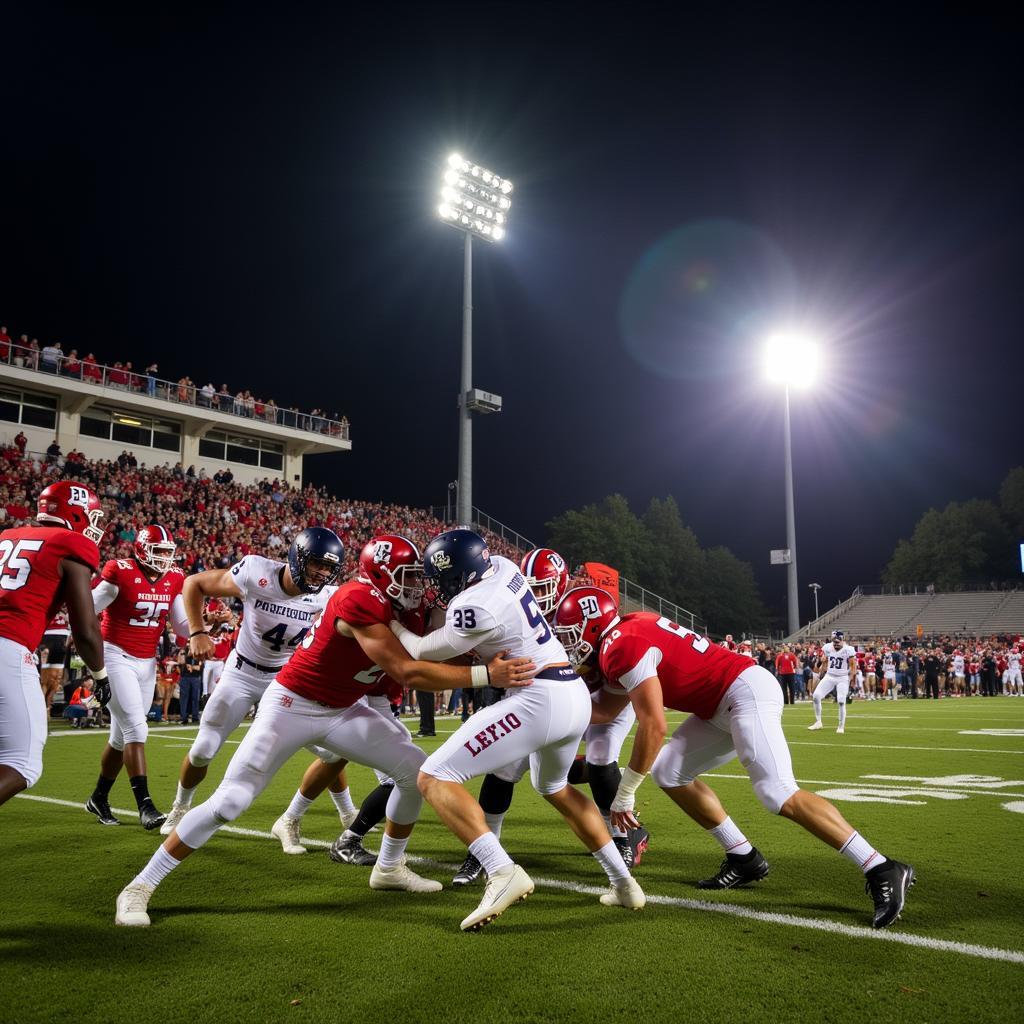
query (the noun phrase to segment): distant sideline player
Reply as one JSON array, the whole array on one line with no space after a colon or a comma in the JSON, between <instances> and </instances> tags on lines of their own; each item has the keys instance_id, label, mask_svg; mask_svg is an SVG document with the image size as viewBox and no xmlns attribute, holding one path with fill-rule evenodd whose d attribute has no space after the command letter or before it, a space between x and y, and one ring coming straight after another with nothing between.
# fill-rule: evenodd
<instances>
[{"instance_id":1,"label":"distant sideline player","mask_svg":"<svg viewBox=\"0 0 1024 1024\"><path fill-rule=\"evenodd\" d=\"M66 604L75 645L96 683L97 696L104 704L109 697L101 633L93 608L90 581L100 562L98 545L103 539L103 513L98 497L84 485L64 481L47 486L38 497L36 525L11 529L0 532L0 805L37 782L42 773L42 754L48 731L46 704L32 657L46 628L62 604Z\"/></svg>"},{"instance_id":2,"label":"distant sideline player","mask_svg":"<svg viewBox=\"0 0 1024 1024\"><path fill-rule=\"evenodd\" d=\"M147 715L153 703L156 681L156 653L168 616L179 636L188 630L181 597L183 572L174 566L176 546L168 529L156 524L140 529L134 542L132 559L110 559L102 569L101 578L93 591L94 609L101 617L105 657L110 677L110 736L100 760L100 771L96 786L85 806L104 825L120 825L109 806L109 793L122 767L127 766L129 783L138 808L140 822L145 830L157 828L166 820L149 795L145 749L148 732Z\"/></svg>"},{"instance_id":3,"label":"distant sideline player","mask_svg":"<svg viewBox=\"0 0 1024 1024\"><path fill-rule=\"evenodd\" d=\"M841 630L833 630L831 636L831 643L823 647L818 669L821 678L812 695L815 718L815 722L807 728L812 731L822 729L822 700L835 691L839 711L839 721L836 734L844 734L845 730L847 697L856 671L856 650L845 642L844 635Z\"/></svg>"},{"instance_id":4,"label":"distant sideline player","mask_svg":"<svg viewBox=\"0 0 1024 1024\"><path fill-rule=\"evenodd\" d=\"M697 883L701 889L724 889L763 879L770 866L727 814L717 796L699 777L737 757L753 782L754 794L767 810L793 820L861 867L874 902L874 927L883 928L898 919L914 876L913 867L883 858L826 800L797 786L782 726L783 697L778 683L768 671L665 618L642 612L619 617L614 600L599 588L587 587L569 591L556 612L555 627L575 662L597 662L607 682L594 709L595 720L614 718L628 700L636 709L638 724L631 755L612 809L614 818L625 826L635 825L634 795L648 772L671 799L719 843L726 855L717 875ZM664 707L691 714L663 745L667 729Z\"/></svg>"}]
</instances>

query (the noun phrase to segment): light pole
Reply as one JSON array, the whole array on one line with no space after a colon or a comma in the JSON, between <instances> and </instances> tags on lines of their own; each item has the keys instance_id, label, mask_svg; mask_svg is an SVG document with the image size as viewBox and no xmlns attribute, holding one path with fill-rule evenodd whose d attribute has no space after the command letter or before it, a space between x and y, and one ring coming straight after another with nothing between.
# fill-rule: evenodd
<instances>
[{"instance_id":1,"label":"light pole","mask_svg":"<svg viewBox=\"0 0 1024 1024\"><path fill-rule=\"evenodd\" d=\"M813 590L814 596L815 616L815 620L817 620L819 616L818 599L818 593L822 586L816 582L809 584L809 588Z\"/></svg>"},{"instance_id":2,"label":"light pole","mask_svg":"<svg viewBox=\"0 0 1024 1024\"><path fill-rule=\"evenodd\" d=\"M767 379L784 384L784 445L786 504L788 622L790 636L800 629L792 454L790 416L790 388L805 388L812 384L817 371L818 353L816 344L804 335L785 330L771 336L765 345L765 368Z\"/></svg>"},{"instance_id":3,"label":"light pole","mask_svg":"<svg viewBox=\"0 0 1024 1024\"><path fill-rule=\"evenodd\" d=\"M463 309L461 371L459 400L460 418L456 519L461 525L472 524L472 412L498 412L502 406L500 397L472 387L472 236L493 242L503 239L511 202L512 182L454 153L448 157L441 190L441 202L437 211L441 219L463 233Z\"/></svg>"}]
</instances>

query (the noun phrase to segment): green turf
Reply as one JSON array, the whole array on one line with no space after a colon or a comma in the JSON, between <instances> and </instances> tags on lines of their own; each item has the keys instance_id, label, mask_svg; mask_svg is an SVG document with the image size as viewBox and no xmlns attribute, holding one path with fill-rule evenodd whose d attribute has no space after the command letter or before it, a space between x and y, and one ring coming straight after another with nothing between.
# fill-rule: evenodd
<instances>
[{"instance_id":1,"label":"green turf","mask_svg":"<svg viewBox=\"0 0 1024 1024\"><path fill-rule=\"evenodd\" d=\"M634 913L600 907L594 894L538 885L535 895L479 934L462 934L457 924L479 899L480 888L423 896L369 891L369 869L334 865L318 847L301 857L285 857L274 840L222 832L167 880L151 901L151 929L117 929L112 924L115 896L158 844L129 817L121 828L101 828L84 810L18 798L0 809L0 1021L344 1021L718 1021L984 1022L1018 1020L1024 998L1024 965L662 904ZM809 734L810 705L788 708L785 720L799 780L812 790L845 789L840 809L881 851L914 863L919 877L897 932L1024 952L1023 816L1002 806L1024 800L1024 699L854 704L844 738L834 735L835 706L826 706L826 729ZM735 761L708 778L737 822L772 861L771 877L750 890L709 895L715 902L857 926L868 924L870 908L858 870L792 824L765 814ZM654 840L637 874L649 895L696 900L693 881L718 866L719 850L647 780L638 803ZM599 887L604 876L549 807L524 783L519 786L502 835L505 845L534 877ZM49 740L45 773L31 795L82 801L91 788L104 738L94 732ZM151 788L163 808L170 805L179 762L192 734L155 726L149 746ZM418 869L447 882L464 852L426 807L409 852L437 862ZM296 755L238 826L265 832L287 803L310 757ZM333 806L324 798L306 814L304 835L331 840L339 830ZM867 781L865 775L960 777L954 785ZM357 799L374 785L371 772L353 766L349 777ZM116 808L132 806L127 784L120 780L111 797ZM961 735L961 730L1018 729L1020 736ZM227 765L226 756L213 765L206 795ZM440 718L432 749L456 723ZM1010 783L979 786L978 775Z\"/></svg>"}]
</instances>

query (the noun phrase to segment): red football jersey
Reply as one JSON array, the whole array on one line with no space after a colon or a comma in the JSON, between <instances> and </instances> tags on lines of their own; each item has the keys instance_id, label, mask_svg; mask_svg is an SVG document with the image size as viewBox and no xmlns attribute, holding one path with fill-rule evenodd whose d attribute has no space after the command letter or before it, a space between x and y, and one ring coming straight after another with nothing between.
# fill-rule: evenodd
<instances>
[{"instance_id":1,"label":"red football jersey","mask_svg":"<svg viewBox=\"0 0 1024 1024\"><path fill-rule=\"evenodd\" d=\"M144 659L155 657L158 642L162 635L170 606L183 589L184 575L180 569L173 568L152 583L137 563L129 558L105 562L101 574L101 580L118 587L118 597L102 612L101 631L104 640L119 647L131 656Z\"/></svg>"},{"instance_id":2,"label":"red football jersey","mask_svg":"<svg viewBox=\"0 0 1024 1024\"><path fill-rule=\"evenodd\" d=\"M877 661L876 656L870 655L865 658L865 671L869 674L876 673Z\"/></svg>"},{"instance_id":3,"label":"red football jersey","mask_svg":"<svg viewBox=\"0 0 1024 1024\"><path fill-rule=\"evenodd\" d=\"M48 623L44 632L48 634L54 633L66 635L70 633L69 617L65 607L61 606L53 617Z\"/></svg>"},{"instance_id":4,"label":"red football jersey","mask_svg":"<svg viewBox=\"0 0 1024 1024\"><path fill-rule=\"evenodd\" d=\"M703 719L711 719L727 689L743 671L752 666L751 659L732 652L666 619L647 613L634 613L624 616L602 641L599 659L601 671L608 681L630 691L646 679L656 675L661 683L664 706L675 710L692 713Z\"/></svg>"},{"instance_id":5,"label":"red football jersey","mask_svg":"<svg viewBox=\"0 0 1024 1024\"><path fill-rule=\"evenodd\" d=\"M335 707L348 707L375 689L381 680L382 670L369 659L356 639L341 636L334 628L338 619L358 628L376 623L388 624L393 617L391 603L372 586L357 579L345 583L332 595L320 616L313 624L301 645L277 676L277 682L303 697Z\"/></svg>"},{"instance_id":6,"label":"red football jersey","mask_svg":"<svg viewBox=\"0 0 1024 1024\"><path fill-rule=\"evenodd\" d=\"M29 526L10 529L0 534L0 635L32 650L38 647L47 625L53 618L63 601L63 580L59 572L59 564L66 557L82 563L95 572L99 562L99 551L96 544L79 533L57 526Z\"/></svg>"}]
</instances>

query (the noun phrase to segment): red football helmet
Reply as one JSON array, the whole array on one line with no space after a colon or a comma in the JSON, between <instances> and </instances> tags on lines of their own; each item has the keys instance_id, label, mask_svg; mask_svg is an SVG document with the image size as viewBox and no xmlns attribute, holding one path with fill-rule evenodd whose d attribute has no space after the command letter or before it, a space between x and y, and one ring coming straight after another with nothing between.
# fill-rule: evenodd
<instances>
[{"instance_id":1,"label":"red football helmet","mask_svg":"<svg viewBox=\"0 0 1024 1024\"><path fill-rule=\"evenodd\" d=\"M546 617L550 616L568 589L569 573L564 559L554 550L547 548L536 548L527 553L521 561L520 569L532 591L541 614Z\"/></svg>"},{"instance_id":2,"label":"red football helmet","mask_svg":"<svg viewBox=\"0 0 1024 1024\"><path fill-rule=\"evenodd\" d=\"M176 552L176 544L169 530L160 525L154 524L142 528L138 531L133 546L134 557L138 563L160 574L168 572L174 565L174 559Z\"/></svg>"},{"instance_id":3,"label":"red football helmet","mask_svg":"<svg viewBox=\"0 0 1024 1024\"><path fill-rule=\"evenodd\" d=\"M104 513L98 496L84 485L68 481L61 481L50 485L41 492L37 501L37 522L62 525L84 536L98 545L102 542L105 528L102 524Z\"/></svg>"},{"instance_id":4,"label":"red football helmet","mask_svg":"<svg viewBox=\"0 0 1024 1024\"><path fill-rule=\"evenodd\" d=\"M420 552L414 543L403 536L386 534L373 537L364 547L359 558L359 578L370 583L405 610L414 610L422 605L424 594L423 568Z\"/></svg>"},{"instance_id":5,"label":"red football helmet","mask_svg":"<svg viewBox=\"0 0 1024 1024\"><path fill-rule=\"evenodd\" d=\"M607 592L592 585L571 589L558 604L553 620L553 631L565 648L571 662L575 665L582 665L594 653L603 634L619 621L617 601Z\"/></svg>"}]
</instances>

